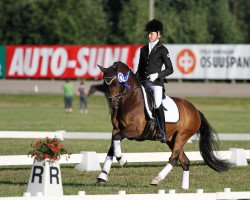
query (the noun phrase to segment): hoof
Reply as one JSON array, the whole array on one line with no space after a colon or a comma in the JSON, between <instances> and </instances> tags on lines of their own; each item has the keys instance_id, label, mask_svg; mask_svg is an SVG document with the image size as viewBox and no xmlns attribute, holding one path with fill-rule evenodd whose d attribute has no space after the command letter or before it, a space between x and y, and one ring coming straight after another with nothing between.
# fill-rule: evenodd
<instances>
[{"instance_id":1,"label":"hoof","mask_svg":"<svg viewBox=\"0 0 250 200\"><path fill-rule=\"evenodd\" d=\"M103 172L101 172L97 179L96 184L97 185L103 185L107 182L108 178L108 177L107 173Z\"/></svg>"},{"instance_id":2,"label":"hoof","mask_svg":"<svg viewBox=\"0 0 250 200\"><path fill-rule=\"evenodd\" d=\"M127 163L127 159L123 156L121 157L118 159L117 159L119 164L120 164L121 167L124 167Z\"/></svg>"},{"instance_id":3,"label":"hoof","mask_svg":"<svg viewBox=\"0 0 250 200\"><path fill-rule=\"evenodd\" d=\"M123 167L127 164L127 159L124 163L120 163L120 167L122 168Z\"/></svg>"},{"instance_id":4,"label":"hoof","mask_svg":"<svg viewBox=\"0 0 250 200\"><path fill-rule=\"evenodd\" d=\"M182 189L187 190L190 188L188 187L182 187Z\"/></svg>"},{"instance_id":5,"label":"hoof","mask_svg":"<svg viewBox=\"0 0 250 200\"><path fill-rule=\"evenodd\" d=\"M150 183L150 185L157 186L158 186L161 181L160 177L158 176L154 178Z\"/></svg>"},{"instance_id":6,"label":"hoof","mask_svg":"<svg viewBox=\"0 0 250 200\"><path fill-rule=\"evenodd\" d=\"M97 186L104 185L105 185L106 181L104 179L98 178L97 179L96 184Z\"/></svg>"}]
</instances>

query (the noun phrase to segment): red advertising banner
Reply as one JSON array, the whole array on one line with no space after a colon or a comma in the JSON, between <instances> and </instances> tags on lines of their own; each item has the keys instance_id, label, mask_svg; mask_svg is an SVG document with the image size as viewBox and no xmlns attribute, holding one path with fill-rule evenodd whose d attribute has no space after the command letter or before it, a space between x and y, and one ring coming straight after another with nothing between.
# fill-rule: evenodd
<instances>
[{"instance_id":1,"label":"red advertising banner","mask_svg":"<svg viewBox=\"0 0 250 200\"><path fill-rule=\"evenodd\" d=\"M81 45L65 46L44 46L35 46L33 45L15 46L10 45L6 47L6 78L32 78L36 79L47 78L54 78L58 79L73 78L98 79L102 77L102 73L96 65L100 65L107 68L117 61L121 61L125 63L134 70L134 67L137 67L140 49L141 45L100 45L96 46L92 45L80 46Z\"/></svg>"}]
</instances>

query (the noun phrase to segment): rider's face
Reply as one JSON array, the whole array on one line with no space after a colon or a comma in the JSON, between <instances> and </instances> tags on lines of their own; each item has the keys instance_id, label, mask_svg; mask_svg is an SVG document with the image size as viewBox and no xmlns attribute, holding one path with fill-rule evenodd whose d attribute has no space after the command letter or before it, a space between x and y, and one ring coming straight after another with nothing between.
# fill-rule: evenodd
<instances>
[{"instance_id":1,"label":"rider's face","mask_svg":"<svg viewBox=\"0 0 250 200\"><path fill-rule=\"evenodd\" d=\"M149 42L154 42L158 39L160 38L160 33L158 32L149 32L148 34L148 38Z\"/></svg>"}]
</instances>

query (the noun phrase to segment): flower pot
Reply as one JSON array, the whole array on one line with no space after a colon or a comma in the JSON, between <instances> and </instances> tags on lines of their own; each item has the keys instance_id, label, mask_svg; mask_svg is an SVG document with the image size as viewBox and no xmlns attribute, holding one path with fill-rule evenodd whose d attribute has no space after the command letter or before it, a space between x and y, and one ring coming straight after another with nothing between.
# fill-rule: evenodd
<instances>
[{"instance_id":1,"label":"flower pot","mask_svg":"<svg viewBox=\"0 0 250 200\"><path fill-rule=\"evenodd\" d=\"M62 182L61 175L60 166L58 161L53 161L53 162L48 159L47 159L40 161L34 159L34 161L31 172L27 189L27 192L31 194L31 196L37 196L37 193L42 193L43 196L62 196L63 194Z\"/></svg>"}]
</instances>

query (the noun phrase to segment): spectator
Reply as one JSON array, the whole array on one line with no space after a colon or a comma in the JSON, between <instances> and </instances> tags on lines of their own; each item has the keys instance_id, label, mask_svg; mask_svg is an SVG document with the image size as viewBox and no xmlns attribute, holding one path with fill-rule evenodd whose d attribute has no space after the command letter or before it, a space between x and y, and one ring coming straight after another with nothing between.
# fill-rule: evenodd
<instances>
[{"instance_id":1,"label":"spectator","mask_svg":"<svg viewBox=\"0 0 250 200\"><path fill-rule=\"evenodd\" d=\"M87 102L87 89L84 81L81 81L80 85L78 89L77 94L79 97L80 113L82 114L83 112L83 110L86 115L88 113ZM83 108L84 106L84 109Z\"/></svg>"},{"instance_id":2,"label":"spectator","mask_svg":"<svg viewBox=\"0 0 250 200\"><path fill-rule=\"evenodd\" d=\"M66 113L71 112L69 113L73 112L72 104L73 102L73 84L67 79L64 84L63 87L64 96L65 110Z\"/></svg>"}]
</instances>

